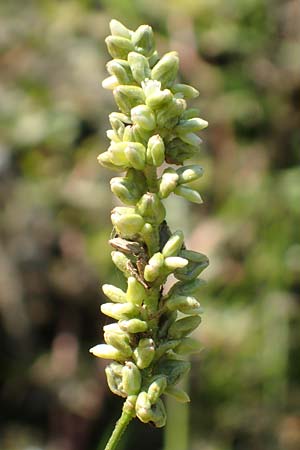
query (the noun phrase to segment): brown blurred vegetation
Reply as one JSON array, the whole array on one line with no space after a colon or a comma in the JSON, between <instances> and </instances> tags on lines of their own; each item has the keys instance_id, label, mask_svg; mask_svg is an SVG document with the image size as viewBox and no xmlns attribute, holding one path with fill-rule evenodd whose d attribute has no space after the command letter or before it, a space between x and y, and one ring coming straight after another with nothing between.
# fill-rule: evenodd
<instances>
[{"instance_id":1,"label":"brown blurred vegetation","mask_svg":"<svg viewBox=\"0 0 300 450\"><path fill-rule=\"evenodd\" d=\"M180 52L182 81L193 85L201 92L194 104L211 125L203 135L205 143L198 156L206 174L197 185L205 200L204 206L192 207L175 199L168 201L169 223L175 228L182 227L189 236L189 246L208 254L211 264L205 274L208 284L203 293L204 318L198 334L205 350L194 359L190 380L191 402L191 450L295 450L300 448L300 234L300 4L298 0L165 0L105 0L101 1L11 0L0 5L0 271L1 401L0 450L97 450L99 441L104 442L119 412L121 402L108 392L103 374L103 365L89 356L88 348L101 340L100 286L103 282L122 281L111 263L107 241L111 229L109 213L115 201L110 194L108 181L112 175L97 165L96 156L106 148L107 114L115 108L111 94L100 88L108 55L103 43L111 17L122 20L130 29L147 22L154 27L160 52L176 48ZM162 449L162 433L135 422L131 426L122 448Z\"/></svg>"}]
</instances>

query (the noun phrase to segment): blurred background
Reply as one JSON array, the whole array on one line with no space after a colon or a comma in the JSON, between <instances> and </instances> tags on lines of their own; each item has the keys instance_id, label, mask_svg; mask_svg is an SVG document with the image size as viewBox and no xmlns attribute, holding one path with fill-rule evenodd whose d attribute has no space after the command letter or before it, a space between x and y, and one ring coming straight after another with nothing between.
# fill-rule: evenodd
<instances>
[{"instance_id":1,"label":"blurred background","mask_svg":"<svg viewBox=\"0 0 300 450\"><path fill-rule=\"evenodd\" d=\"M295 450L300 448L300 234L300 0L73 0L1 1L0 12L0 311L1 363L0 412L0 450L97 450L107 438L120 411L122 401L108 391L103 371L105 364L90 356L88 349L102 340L101 284L121 279L110 261L110 249L107 243L111 230L109 212L116 203L109 190L110 173L97 165L96 156L107 148L108 113L116 109L111 93L102 89L101 81L105 76L105 63L110 59L104 44L110 18L120 19L132 30L145 22L154 28L159 52L178 49L181 59L181 81L196 86L201 96L192 103L211 124L202 134L204 141L198 161L205 169L205 175L197 185L205 201L204 205L193 206L174 198L167 201L170 227L185 229L189 246L208 255L211 262L203 277L209 282L203 292L204 321L196 334L203 344L203 352L194 358L190 379L190 450ZM163 432L134 421L120 449L162 449Z\"/></svg>"}]
</instances>

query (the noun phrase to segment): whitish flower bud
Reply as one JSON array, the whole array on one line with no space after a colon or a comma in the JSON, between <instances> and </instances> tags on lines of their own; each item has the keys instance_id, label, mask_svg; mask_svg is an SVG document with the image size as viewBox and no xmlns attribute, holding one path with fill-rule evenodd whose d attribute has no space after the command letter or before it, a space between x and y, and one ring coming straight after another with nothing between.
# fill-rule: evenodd
<instances>
[{"instance_id":1,"label":"whitish flower bud","mask_svg":"<svg viewBox=\"0 0 300 450\"><path fill-rule=\"evenodd\" d=\"M145 280L149 282L153 282L161 273L161 271L164 266L164 259L163 255L159 252L153 255L146 266L144 272L144 276Z\"/></svg>"},{"instance_id":2,"label":"whitish flower bud","mask_svg":"<svg viewBox=\"0 0 300 450\"><path fill-rule=\"evenodd\" d=\"M131 213L121 215L116 211L116 207L112 212L111 218L113 225L120 234L124 237L132 237L140 231L143 227L144 223L145 223L143 219L139 214Z\"/></svg>"},{"instance_id":3,"label":"whitish flower bud","mask_svg":"<svg viewBox=\"0 0 300 450\"><path fill-rule=\"evenodd\" d=\"M117 287L113 285L108 284L104 284L102 287L102 289L104 293L112 302L117 303L126 303L127 301L126 293L124 291Z\"/></svg>"},{"instance_id":4,"label":"whitish flower bud","mask_svg":"<svg viewBox=\"0 0 300 450\"><path fill-rule=\"evenodd\" d=\"M121 142L121 138L116 134L114 130L107 130L106 133L107 137L112 141L117 143Z\"/></svg>"},{"instance_id":5,"label":"whitish flower bud","mask_svg":"<svg viewBox=\"0 0 300 450\"><path fill-rule=\"evenodd\" d=\"M185 267L188 263L188 260L184 258L176 256L171 256L166 258L165 259L165 266L168 270L172 271L177 269Z\"/></svg>"},{"instance_id":6,"label":"whitish flower bud","mask_svg":"<svg viewBox=\"0 0 300 450\"><path fill-rule=\"evenodd\" d=\"M200 204L201 203L203 203L201 196L198 191L195 190L190 188L183 185L182 185L175 187L174 193L192 202Z\"/></svg>"},{"instance_id":7,"label":"whitish flower bud","mask_svg":"<svg viewBox=\"0 0 300 450\"><path fill-rule=\"evenodd\" d=\"M154 92L146 97L146 104L150 107L154 109L158 109L164 106L166 106L170 104L173 98L171 91L167 89L163 89L165 90L159 90L155 92Z\"/></svg>"},{"instance_id":8,"label":"whitish flower bud","mask_svg":"<svg viewBox=\"0 0 300 450\"><path fill-rule=\"evenodd\" d=\"M145 96L142 88L136 86L122 85L115 88L113 92L114 97L117 104L120 109L123 113L130 113L131 109L136 106L145 103Z\"/></svg>"},{"instance_id":9,"label":"whitish flower bud","mask_svg":"<svg viewBox=\"0 0 300 450\"><path fill-rule=\"evenodd\" d=\"M103 167L120 172L121 171L123 171L127 168L124 166L120 166L115 164L111 162L111 153L107 151L99 155L97 159L98 161Z\"/></svg>"},{"instance_id":10,"label":"whitish flower bud","mask_svg":"<svg viewBox=\"0 0 300 450\"><path fill-rule=\"evenodd\" d=\"M180 380L190 369L190 363L186 361L173 359L166 359L168 360L163 360L159 363L157 367L157 371L161 374L162 374L166 375L168 380L168 384L173 385L180 381Z\"/></svg>"},{"instance_id":11,"label":"whitish flower bud","mask_svg":"<svg viewBox=\"0 0 300 450\"><path fill-rule=\"evenodd\" d=\"M112 112L109 116L110 123L111 123L113 127L113 125L111 121L112 119L116 119L124 123L125 124L130 124L131 122L131 120L129 116L123 113L119 112Z\"/></svg>"},{"instance_id":12,"label":"whitish flower bud","mask_svg":"<svg viewBox=\"0 0 300 450\"><path fill-rule=\"evenodd\" d=\"M127 361L123 369L122 374L123 388L127 395L135 395L139 393L141 386L141 375L140 371L134 363L130 361Z\"/></svg>"},{"instance_id":13,"label":"whitish flower bud","mask_svg":"<svg viewBox=\"0 0 300 450\"><path fill-rule=\"evenodd\" d=\"M147 164L156 166L157 167L161 166L163 164L165 157L165 148L163 140L158 133L155 135L151 136L148 142L146 153L146 158Z\"/></svg>"},{"instance_id":14,"label":"whitish flower bud","mask_svg":"<svg viewBox=\"0 0 300 450\"><path fill-rule=\"evenodd\" d=\"M119 119L119 118L112 114L109 116L109 120L112 127L114 131L118 136L121 140L123 137L125 127L124 122Z\"/></svg>"},{"instance_id":15,"label":"whitish flower bud","mask_svg":"<svg viewBox=\"0 0 300 450\"><path fill-rule=\"evenodd\" d=\"M131 39L131 36L133 32L125 27L122 23L114 19L112 21L111 19L109 26L110 26L111 34L114 36L119 36L127 39Z\"/></svg>"},{"instance_id":16,"label":"whitish flower bud","mask_svg":"<svg viewBox=\"0 0 300 450\"><path fill-rule=\"evenodd\" d=\"M108 385L111 391L117 395L122 397L126 397L126 393L123 389L122 380L122 371L124 366L121 364L114 362L113 362L105 368L105 371L107 379Z\"/></svg>"},{"instance_id":17,"label":"whitish flower bud","mask_svg":"<svg viewBox=\"0 0 300 450\"><path fill-rule=\"evenodd\" d=\"M167 386L167 377L163 375L162 376L158 376L153 380L149 386L147 393L151 403L153 404L157 402L158 398L163 394Z\"/></svg>"},{"instance_id":18,"label":"whitish flower bud","mask_svg":"<svg viewBox=\"0 0 300 450\"><path fill-rule=\"evenodd\" d=\"M171 86L175 79L177 75L179 66L179 60L177 52L169 52L164 55L157 63L153 68L151 72L151 79L157 80L161 82L162 87L167 87Z\"/></svg>"},{"instance_id":19,"label":"whitish flower bud","mask_svg":"<svg viewBox=\"0 0 300 450\"><path fill-rule=\"evenodd\" d=\"M132 83L133 79L130 67L128 61L119 59L115 59L110 61L107 63L107 69L110 74L116 77L120 85L125 85L131 83Z\"/></svg>"},{"instance_id":20,"label":"whitish flower bud","mask_svg":"<svg viewBox=\"0 0 300 450\"><path fill-rule=\"evenodd\" d=\"M162 249L162 253L165 258L168 257L177 255L179 251L180 251L184 241L184 236L182 231L181 230L177 230L169 239Z\"/></svg>"},{"instance_id":21,"label":"whitish flower bud","mask_svg":"<svg viewBox=\"0 0 300 450\"><path fill-rule=\"evenodd\" d=\"M189 250L182 250L179 254L189 260L189 264L185 268L176 270L174 274L177 279L182 280L191 280L197 277L208 265L209 261L206 255L196 252Z\"/></svg>"},{"instance_id":22,"label":"whitish flower bud","mask_svg":"<svg viewBox=\"0 0 300 450\"><path fill-rule=\"evenodd\" d=\"M145 105L139 105L131 109L131 117L132 121L141 127L142 129L149 130L149 131L154 129L156 125L155 116L153 112L149 106Z\"/></svg>"},{"instance_id":23,"label":"whitish flower bud","mask_svg":"<svg viewBox=\"0 0 300 450\"><path fill-rule=\"evenodd\" d=\"M143 392L140 392L137 398L135 407L136 409L136 413L139 419L144 423L148 423L151 419L151 403L148 395L145 391L141 391Z\"/></svg>"},{"instance_id":24,"label":"whitish flower bud","mask_svg":"<svg viewBox=\"0 0 300 450\"><path fill-rule=\"evenodd\" d=\"M143 217L146 222L153 224L159 224L165 219L166 213L165 208L157 194L147 192L149 193L144 194L141 198L137 204L137 210Z\"/></svg>"},{"instance_id":25,"label":"whitish flower bud","mask_svg":"<svg viewBox=\"0 0 300 450\"><path fill-rule=\"evenodd\" d=\"M147 368L151 363L154 357L155 353L154 341L150 338L144 338L139 341L139 342L138 346L136 348L133 353L133 357L138 367L138 368L143 369Z\"/></svg>"},{"instance_id":26,"label":"whitish flower bud","mask_svg":"<svg viewBox=\"0 0 300 450\"><path fill-rule=\"evenodd\" d=\"M108 36L105 40L108 50L108 51L113 58L122 59L127 59L128 53L134 50L134 46L132 42L128 39L120 36Z\"/></svg>"},{"instance_id":27,"label":"whitish flower bud","mask_svg":"<svg viewBox=\"0 0 300 450\"><path fill-rule=\"evenodd\" d=\"M137 83L140 83L151 76L151 72L147 58L141 54L136 52L130 52L128 55L128 61L134 78Z\"/></svg>"},{"instance_id":28,"label":"whitish flower bud","mask_svg":"<svg viewBox=\"0 0 300 450\"><path fill-rule=\"evenodd\" d=\"M184 98L188 99L192 99L197 97L200 95L199 94L198 90L193 87L189 85L183 84L174 84L171 89L174 94L181 94Z\"/></svg>"},{"instance_id":29,"label":"whitish flower bud","mask_svg":"<svg viewBox=\"0 0 300 450\"><path fill-rule=\"evenodd\" d=\"M196 134L191 132L187 133L182 132L181 134L180 132L180 139L184 142L190 145L198 147L202 142L202 139Z\"/></svg>"},{"instance_id":30,"label":"whitish flower bud","mask_svg":"<svg viewBox=\"0 0 300 450\"><path fill-rule=\"evenodd\" d=\"M130 276L131 274L130 269L129 271L130 259L121 252L117 251L113 251L111 254L112 260L113 262L119 270L121 270L126 276Z\"/></svg>"},{"instance_id":31,"label":"whitish flower bud","mask_svg":"<svg viewBox=\"0 0 300 450\"><path fill-rule=\"evenodd\" d=\"M129 182L125 178L121 177L116 177L111 179L110 183L111 187L111 191L125 204L128 205L135 205L138 200L139 199L141 194L138 190L134 188L133 184Z\"/></svg>"},{"instance_id":32,"label":"whitish flower bud","mask_svg":"<svg viewBox=\"0 0 300 450\"><path fill-rule=\"evenodd\" d=\"M105 303L101 305L101 312L106 315L117 320L126 320L135 317L139 315L139 311L137 307L134 305L129 303L119 304L107 303Z\"/></svg>"},{"instance_id":33,"label":"whitish flower bud","mask_svg":"<svg viewBox=\"0 0 300 450\"><path fill-rule=\"evenodd\" d=\"M179 177L175 170L171 168L169 168L164 171L160 180L159 181L159 194L161 198L165 198L169 196L175 189L177 185Z\"/></svg>"},{"instance_id":34,"label":"whitish flower bud","mask_svg":"<svg viewBox=\"0 0 300 450\"><path fill-rule=\"evenodd\" d=\"M201 309L200 304L195 297L189 296L172 296L166 301L165 306L172 311L177 310L185 314L197 315L203 312L202 307Z\"/></svg>"},{"instance_id":35,"label":"whitish flower bud","mask_svg":"<svg viewBox=\"0 0 300 450\"><path fill-rule=\"evenodd\" d=\"M192 331L198 327L201 321L201 317L199 316L190 316L192 317L187 317L178 320L171 325L168 332L169 337L175 339L179 339L186 336L192 332Z\"/></svg>"},{"instance_id":36,"label":"whitish flower bud","mask_svg":"<svg viewBox=\"0 0 300 450\"><path fill-rule=\"evenodd\" d=\"M169 385L168 385L165 391L165 394L169 395L179 402L182 403L186 403L190 402L190 398L188 394L183 390L175 386Z\"/></svg>"},{"instance_id":37,"label":"whitish flower bud","mask_svg":"<svg viewBox=\"0 0 300 450\"><path fill-rule=\"evenodd\" d=\"M208 126L208 122L202 119L197 117L198 118L193 118L186 120L180 120L179 124L175 127L174 131L180 135L180 136L184 136L188 133L192 133L197 132L207 127Z\"/></svg>"},{"instance_id":38,"label":"whitish flower bud","mask_svg":"<svg viewBox=\"0 0 300 450\"><path fill-rule=\"evenodd\" d=\"M124 166L128 165L128 160L125 154L126 144L127 143L122 142L118 143L112 142L108 150L109 156L112 163L120 166Z\"/></svg>"},{"instance_id":39,"label":"whitish flower bud","mask_svg":"<svg viewBox=\"0 0 300 450\"><path fill-rule=\"evenodd\" d=\"M133 34L132 38L132 42L135 47L136 51L137 51L145 56L151 56L155 49L154 39L153 32L151 27L147 25L141 25Z\"/></svg>"},{"instance_id":40,"label":"whitish flower bud","mask_svg":"<svg viewBox=\"0 0 300 450\"><path fill-rule=\"evenodd\" d=\"M178 183L178 184L189 183L198 179L202 176L204 171L202 167L198 165L190 165L177 169L176 171L179 176Z\"/></svg>"},{"instance_id":41,"label":"whitish flower bud","mask_svg":"<svg viewBox=\"0 0 300 450\"><path fill-rule=\"evenodd\" d=\"M119 350L126 358L129 358L132 354L132 350L130 346L130 342L129 337L126 333L121 330L116 330L115 328L111 328L107 326L104 332L104 339L106 343L107 344L112 346ZM111 324L114 325L116 324Z\"/></svg>"},{"instance_id":42,"label":"whitish flower bud","mask_svg":"<svg viewBox=\"0 0 300 450\"><path fill-rule=\"evenodd\" d=\"M162 128L166 128L171 129L176 125L178 121L180 116L186 107L186 100L173 98L173 100L168 104L160 108L157 112L156 118L158 126ZM195 136L200 139L196 134ZM182 141L184 139L181 137Z\"/></svg>"},{"instance_id":43,"label":"whitish flower bud","mask_svg":"<svg viewBox=\"0 0 300 450\"><path fill-rule=\"evenodd\" d=\"M202 347L199 341L195 339L187 337L182 339L179 345L175 348L175 352L180 355L186 355L194 353L198 353L201 349Z\"/></svg>"},{"instance_id":44,"label":"whitish flower bud","mask_svg":"<svg viewBox=\"0 0 300 450\"><path fill-rule=\"evenodd\" d=\"M119 323L120 328L125 331L131 333L138 333L147 331L148 327L148 326L147 322L141 320L136 318L133 318L133 319L121 321Z\"/></svg>"},{"instance_id":45,"label":"whitish flower bud","mask_svg":"<svg viewBox=\"0 0 300 450\"><path fill-rule=\"evenodd\" d=\"M118 361L122 361L126 360L126 355L124 355L121 351L110 345L104 344L100 344L93 347L89 350L94 356L99 357L105 359L112 359Z\"/></svg>"},{"instance_id":46,"label":"whitish flower bud","mask_svg":"<svg viewBox=\"0 0 300 450\"><path fill-rule=\"evenodd\" d=\"M145 291L145 289L138 281L135 277L129 277L127 281L128 282L128 286L126 295L127 301L136 305L139 306L141 305L144 299L147 294Z\"/></svg>"},{"instance_id":47,"label":"whitish flower bud","mask_svg":"<svg viewBox=\"0 0 300 450\"><path fill-rule=\"evenodd\" d=\"M146 150L144 146L140 143L138 142L129 142L126 146L125 151L125 155L129 163L134 169L139 170L143 170L145 166L146 158Z\"/></svg>"},{"instance_id":48,"label":"whitish flower bud","mask_svg":"<svg viewBox=\"0 0 300 450\"><path fill-rule=\"evenodd\" d=\"M102 87L105 89L109 90L113 90L120 85L119 81L116 76L113 75L106 78L102 81Z\"/></svg>"}]
</instances>

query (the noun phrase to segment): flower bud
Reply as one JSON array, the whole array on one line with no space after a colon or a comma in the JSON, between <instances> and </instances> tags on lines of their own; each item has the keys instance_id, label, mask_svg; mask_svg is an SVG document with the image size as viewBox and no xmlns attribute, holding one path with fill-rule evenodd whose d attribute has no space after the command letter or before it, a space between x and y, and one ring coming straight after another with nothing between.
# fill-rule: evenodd
<instances>
[{"instance_id":1,"label":"flower bud","mask_svg":"<svg viewBox=\"0 0 300 450\"><path fill-rule=\"evenodd\" d=\"M131 274L130 269L129 271L130 259L121 252L117 251L113 251L111 254L112 260L113 262L119 270L121 270L126 276L130 276Z\"/></svg>"},{"instance_id":2,"label":"flower bud","mask_svg":"<svg viewBox=\"0 0 300 450\"><path fill-rule=\"evenodd\" d=\"M165 394L169 395L179 402L182 403L186 403L190 402L190 398L188 394L184 391L176 386L168 385L165 391Z\"/></svg>"},{"instance_id":3,"label":"flower bud","mask_svg":"<svg viewBox=\"0 0 300 450\"><path fill-rule=\"evenodd\" d=\"M115 59L110 61L107 64L107 69L109 73L117 78L119 84L122 85L126 85L132 82L133 80L130 67L128 61L119 59Z\"/></svg>"},{"instance_id":4,"label":"flower bud","mask_svg":"<svg viewBox=\"0 0 300 450\"><path fill-rule=\"evenodd\" d=\"M112 142L108 150L109 156L112 163L120 166L124 166L128 165L128 160L125 154L126 144L127 143L122 142L118 143Z\"/></svg>"},{"instance_id":5,"label":"flower bud","mask_svg":"<svg viewBox=\"0 0 300 450\"><path fill-rule=\"evenodd\" d=\"M127 301L126 293L124 291L117 287L113 285L108 284L104 284L102 287L102 289L106 297L110 298L108 299L115 303L126 303Z\"/></svg>"},{"instance_id":6,"label":"flower bud","mask_svg":"<svg viewBox=\"0 0 300 450\"><path fill-rule=\"evenodd\" d=\"M179 177L175 170L171 168L169 168L164 171L160 180L159 181L159 194L161 198L165 198L169 196L175 189L176 188Z\"/></svg>"},{"instance_id":7,"label":"flower bud","mask_svg":"<svg viewBox=\"0 0 300 450\"><path fill-rule=\"evenodd\" d=\"M138 190L134 188L133 184L129 182L126 178L122 177L115 177L110 180L111 190L122 202L123 203L127 205L135 205L139 198L140 198L141 194Z\"/></svg>"},{"instance_id":8,"label":"flower bud","mask_svg":"<svg viewBox=\"0 0 300 450\"><path fill-rule=\"evenodd\" d=\"M111 162L111 157L110 159L111 153L107 151L99 155L97 159L100 164L104 167L112 170L119 171L123 171L127 168L124 166L120 166L115 164Z\"/></svg>"},{"instance_id":9,"label":"flower bud","mask_svg":"<svg viewBox=\"0 0 300 450\"><path fill-rule=\"evenodd\" d=\"M165 267L170 271L171 271L185 267L188 263L188 260L184 258L177 256L172 256L165 258Z\"/></svg>"},{"instance_id":10,"label":"flower bud","mask_svg":"<svg viewBox=\"0 0 300 450\"><path fill-rule=\"evenodd\" d=\"M153 224L160 224L164 220L166 215L166 211L164 206L156 193L149 193L144 194L139 201L136 206L138 211L143 217L146 222Z\"/></svg>"},{"instance_id":11,"label":"flower bud","mask_svg":"<svg viewBox=\"0 0 300 450\"><path fill-rule=\"evenodd\" d=\"M102 87L105 89L109 90L113 90L120 85L119 81L115 75L107 77L102 81Z\"/></svg>"},{"instance_id":12,"label":"flower bud","mask_svg":"<svg viewBox=\"0 0 300 450\"><path fill-rule=\"evenodd\" d=\"M155 425L158 428L164 427L166 423L167 417L166 409L165 408L164 404L161 399L158 399L156 403L151 407L151 417L149 421Z\"/></svg>"},{"instance_id":13,"label":"flower bud","mask_svg":"<svg viewBox=\"0 0 300 450\"><path fill-rule=\"evenodd\" d=\"M200 110L197 108L188 108L182 113L181 118L183 120L187 120L196 117L198 117L200 113Z\"/></svg>"},{"instance_id":14,"label":"flower bud","mask_svg":"<svg viewBox=\"0 0 300 450\"><path fill-rule=\"evenodd\" d=\"M153 359L155 354L154 341L150 338L144 338L140 340L138 345L135 349L133 353L133 357L138 367L138 368L143 369L147 368L151 363Z\"/></svg>"},{"instance_id":15,"label":"flower bud","mask_svg":"<svg viewBox=\"0 0 300 450\"><path fill-rule=\"evenodd\" d=\"M122 361L126 360L126 355L123 354L123 352L110 345L104 344L100 344L93 347L89 350L94 356L99 357L105 359L111 359L119 361Z\"/></svg>"},{"instance_id":16,"label":"flower bud","mask_svg":"<svg viewBox=\"0 0 300 450\"><path fill-rule=\"evenodd\" d=\"M130 52L128 55L128 61L134 78L137 83L142 83L146 78L150 78L151 74L151 72L147 58L139 53L135 52Z\"/></svg>"},{"instance_id":17,"label":"flower bud","mask_svg":"<svg viewBox=\"0 0 300 450\"><path fill-rule=\"evenodd\" d=\"M181 134L180 132L180 139L184 142L190 145L197 147L202 143L202 139L196 134L191 132L186 133L182 132ZM191 120L193 120L192 118Z\"/></svg>"},{"instance_id":18,"label":"flower bud","mask_svg":"<svg viewBox=\"0 0 300 450\"><path fill-rule=\"evenodd\" d=\"M180 344L176 347L174 351L178 354L181 355L185 355L194 353L198 353L201 349L202 348L200 342L197 340L192 338L186 337L181 340Z\"/></svg>"},{"instance_id":19,"label":"flower bud","mask_svg":"<svg viewBox=\"0 0 300 450\"><path fill-rule=\"evenodd\" d=\"M193 315L198 314L203 312L202 307L201 309L200 304L195 297L189 296L172 296L166 301L165 305L168 309L172 311L177 310L185 314L189 314Z\"/></svg>"},{"instance_id":20,"label":"flower bud","mask_svg":"<svg viewBox=\"0 0 300 450\"><path fill-rule=\"evenodd\" d=\"M150 131L154 129L156 125L155 116L153 112L149 106L145 105L139 105L131 109L131 117L132 121L138 125L143 129L148 130Z\"/></svg>"},{"instance_id":21,"label":"flower bud","mask_svg":"<svg viewBox=\"0 0 300 450\"><path fill-rule=\"evenodd\" d=\"M129 335L128 335L120 329L119 330L117 329L118 325L116 324L110 324L113 325L117 325L117 327L114 327L106 326L104 332L104 339L106 343L110 345L119 350L122 354L128 358L132 355L132 350L130 346L130 344Z\"/></svg>"},{"instance_id":22,"label":"flower bud","mask_svg":"<svg viewBox=\"0 0 300 450\"><path fill-rule=\"evenodd\" d=\"M105 303L101 305L101 312L106 315L117 320L126 320L135 317L139 315L139 309L134 305L129 303L119 304L107 303Z\"/></svg>"},{"instance_id":23,"label":"flower bud","mask_svg":"<svg viewBox=\"0 0 300 450\"><path fill-rule=\"evenodd\" d=\"M122 139L116 134L114 130L111 129L106 131L106 134L108 138L109 139L114 142L117 143L121 142Z\"/></svg>"},{"instance_id":24,"label":"flower bud","mask_svg":"<svg viewBox=\"0 0 300 450\"><path fill-rule=\"evenodd\" d=\"M145 289L139 282L135 277L129 277L127 281L128 282L128 286L126 296L128 302L133 304L139 306L141 305L146 295Z\"/></svg>"},{"instance_id":25,"label":"flower bud","mask_svg":"<svg viewBox=\"0 0 300 450\"><path fill-rule=\"evenodd\" d=\"M175 187L174 193L192 202L200 204L201 203L203 203L201 196L198 191L195 190L190 188L183 185L182 185Z\"/></svg>"},{"instance_id":26,"label":"flower bud","mask_svg":"<svg viewBox=\"0 0 300 450\"><path fill-rule=\"evenodd\" d=\"M141 391L143 392L140 392L137 398L135 407L136 409L136 413L139 419L144 423L148 423L151 419L151 403L148 395L145 391Z\"/></svg>"},{"instance_id":27,"label":"flower bud","mask_svg":"<svg viewBox=\"0 0 300 450\"><path fill-rule=\"evenodd\" d=\"M165 375L161 375L163 376L157 376L151 383L148 389L148 396L151 403L152 404L156 403L158 399L164 392L167 386L167 379Z\"/></svg>"},{"instance_id":28,"label":"flower bud","mask_svg":"<svg viewBox=\"0 0 300 450\"><path fill-rule=\"evenodd\" d=\"M105 40L106 46L107 44L108 51L113 58L122 59L127 59L128 53L134 50L134 46L132 42L128 39L120 36L108 36Z\"/></svg>"},{"instance_id":29,"label":"flower bud","mask_svg":"<svg viewBox=\"0 0 300 450\"><path fill-rule=\"evenodd\" d=\"M141 53L142 54L147 57L150 56L154 52L155 48L153 32L151 27L147 25L142 25L133 33L132 38L132 42L137 52Z\"/></svg>"},{"instance_id":30,"label":"flower bud","mask_svg":"<svg viewBox=\"0 0 300 450\"><path fill-rule=\"evenodd\" d=\"M148 326L147 322L141 320L136 318L132 318L134 319L120 321L119 324L120 328L125 331L131 333L138 333L147 331L148 327Z\"/></svg>"},{"instance_id":31,"label":"flower bud","mask_svg":"<svg viewBox=\"0 0 300 450\"><path fill-rule=\"evenodd\" d=\"M112 127L114 131L121 140L123 137L125 126L123 122L118 118L111 114L109 117L109 120Z\"/></svg>"},{"instance_id":32,"label":"flower bud","mask_svg":"<svg viewBox=\"0 0 300 450\"><path fill-rule=\"evenodd\" d=\"M123 369L122 374L123 388L127 395L136 395L139 393L141 386L141 375L140 371L134 363L130 361L127 361Z\"/></svg>"},{"instance_id":33,"label":"flower bud","mask_svg":"<svg viewBox=\"0 0 300 450\"><path fill-rule=\"evenodd\" d=\"M190 317L186 317L178 320L171 325L168 332L169 337L175 339L181 339L181 338L186 336L192 332L193 330L197 328L201 321L201 317L199 316L192 316Z\"/></svg>"},{"instance_id":34,"label":"flower bud","mask_svg":"<svg viewBox=\"0 0 300 450\"><path fill-rule=\"evenodd\" d=\"M192 133L200 131L208 126L208 122L200 118L196 117L197 118L193 118L186 120L180 120L179 124L175 127L174 131L180 135L181 136L183 136L188 133Z\"/></svg>"},{"instance_id":35,"label":"flower bud","mask_svg":"<svg viewBox=\"0 0 300 450\"><path fill-rule=\"evenodd\" d=\"M168 257L177 255L179 251L180 251L184 241L184 236L182 231L181 230L177 230L169 239L162 249L162 253L165 258Z\"/></svg>"},{"instance_id":36,"label":"flower bud","mask_svg":"<svg viewBox=\"0 0 300 450\"><path fill-rule=\"evenodd\" d=\"M116 362L113 362L105 368L105 371L107 379L108 385L111 391L117 395L122 397L126 397L126 394L123 389L122 380L122 371L124 367L123 365Z\"/></svg>"},{"instance_id":37,"label":"flower bud","mask_svg":"<svg viewBox=\"0 0 300 450\"><path fill-rule=\"evenodd\" d=\"M153 68L151 72L151 77L153 80L157 80L161 82L162 87L167 87L171 86L175 79L176 78L179 66L179 60L177 52L169 52L164 55L157 63Z\"/></svg>"},{"instance_id":38,"label":"flower bud","mask_svg":"<svg viewBox=\"0 0 300 450\"><path fill-rule=\"evenodd\" d=\"M183 250L180 252L180 256L184 257L189 260L188 264L185 268L176 270L174 274L177 279L185 281L194 279L208 266L209 262L207 256L198 252L187 250Z\"/></svg>"},{"instance_id":39,"label":"flower bud","mask_svg":"<svg viewBox=\"0 0 300 450\"><path fill-rule=\"evenodd\" d=\"M146 158L147 164L156 166L157 167L161 166L163 164L165 157L165 148L163 140L158 133L155 135L151 136L148 142L146 153Z\"/></svg>"},{"instance_id":40,"label":"flower bud","mask_svg":"<svg viewBox=\"0 0 300 450\"><path fill-rule=\"evenodd\" d=\"M133 32L125 27L122 23L114 19L112 20L111 20L109 25L111 32L112 35L115 36L119 36L127 39L131 39L131 36Z\"/></svg>"},{"instance_id":41,"label":"flower bud","mask_svg":"<svg viewBox=\"0 0 300 450\"><path fill-rule=\"evenodd\" d=\"M181 94L184 98L189 99L193 99L199 96L199 94L198 90L193 87L189 85L183 84L174 84L171 89L174 94Z\"/></svg>"},{"instance_id":42,"label":"flower bud","mask_svg":"<svg viewBox=\"0 0 300 450\"><path fill-rule=\"evenodd\" d=\"M166 145L166 162L173 164L181 165L187 159L194 157L199 151L199 147L190 145L177 138L175 138Z\"/></svg>"},{"instance_id":43,"label":"flower bud","mask_svg":"<svg viewBox=\"0 0 300 450\"><path fill-rule=\"evenodd\" d=\"M157 370L159 374L163 374L167 376L168 381L168 385L173 385L180 381L180 380L190 369L190 363L186 361L173 359L166 359L161 361L158 365Z\"/></svg>"},{"instance_id":44,"label":"flower bud","mask_svg":"<svg viewBox=\"0 0 300 450\"><path fill-rule=\"evenodd\" d=\"M145 166L146 154L146 150L144 146L140 143L138 142L129 142L126 147L125 150L125 154L127 159L129 163L134 169L139 170L143 170Z\"/></svg>"},{"instance_id":45,"label":"flower bud","mask_svg":"<svg viewBox=\"0 0 300 450\"><path fill-rule=\"evenodd\" d=\"M131 109L136 106L145 103L145 96L143 91L140 87L128 85L122 85L115 88L113 92L114 97L117 104L120 109L123 113L130 113Z\"/></svg>"},{"instance_id":46,"label":"flower bud","mask_svg":"<svg viewBox=\"0 0 300 450\"><path fill-rule=\"evenodd\" d=\"M122 215L118 213L117 208L115 208L112 212L111 218L113 225L116 229L118 233L125 237L132 237L139 232L142 228L144 224L144 220L139 214L133 213L124 214Z\"/></svg>"},{"instance_id":47,"label":"flower bud","mask_svg":"<svg viewBox=\"0 0 300 450\"><path fill-rule=\"evenodd\" d=\"M177 174L179 175L178 184L189 183L198 179L202 176L204 171L202 167L198 165L188 165L190 166L185 166L176 170Z\"/></svg>"},{"instance_id":48,"label":"flower bud","mask_svg":"<svg viewBox=\"0 0 300 450\"><path fill-rule=\"evenodd\" d=\"M156 118L158 126L162 128L166 128L170 129L174 127L177 123L180 116L186 107L186 102L182 99L177 99L173 98L173 100L168 104L160 108L157 112ZM184 139L181 137L182 141Z\"/></svg>"},{"instance_id":49,"label":"flower bud","mask_svg":"<svg viewBox=\"0 0 300 450\"><path fill-rule=\"evenodd\" d=\"M164 265L164 258L162 254L158 252L153 255L148 262L148 263L145 268L144 273L144 277L146 281L151 282L155 281L155 280L161 273L161 271Z\"/></svg>"}]
</instances>

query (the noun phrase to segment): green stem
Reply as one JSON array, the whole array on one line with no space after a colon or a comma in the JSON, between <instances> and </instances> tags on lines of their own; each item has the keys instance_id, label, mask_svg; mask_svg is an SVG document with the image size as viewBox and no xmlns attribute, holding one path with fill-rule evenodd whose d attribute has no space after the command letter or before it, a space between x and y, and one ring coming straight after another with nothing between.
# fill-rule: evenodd
<instances>
[{"instance_id":1,"label":"green stem","mask_svg":"<svg viewBox=\"0 0 300 450\"><path fill-rule=\"evenodd\" d=\"M130 412L124 410L124 407L122 413L122 414L116 424L112 434L104 450L112 450L116 449L116 447L123 434L131 420L132 420L133 416Z\"/></svg>"},{"instance_id":2,"label":"green stem","mask_svg":"<svg viewBox=\"0 0 300 450\"><path fill-rule=\"evenodd\" d=\"M178 402L174 399L168 396L167 395L166 403L168 419L164 434L164 446L163 450L187 450L189 447L189 438L188 440L189 432L188 428L189 416L189 404L186 403L184 404ZM186 390L188 381L186 378L179 386Z\"/></svg>"}]
</instances>

